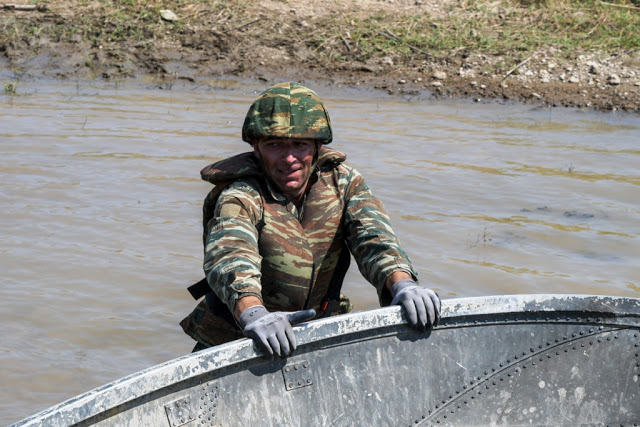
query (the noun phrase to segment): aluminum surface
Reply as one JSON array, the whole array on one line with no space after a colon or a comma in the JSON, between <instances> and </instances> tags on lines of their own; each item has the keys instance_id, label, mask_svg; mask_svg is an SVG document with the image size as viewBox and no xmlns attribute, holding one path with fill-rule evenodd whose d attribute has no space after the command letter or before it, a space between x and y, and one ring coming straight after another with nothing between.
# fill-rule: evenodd
<instances>
[{"instance_id":1,"label":"aluminum surface","mask_svg":"<svg viewBox=\"0 0 640 427\"><path fill-rule=\"evenodd\" d=\"M260 356L248 338L172 360L83 394L19 422L16 426L46 425L51 426L86 425L112 426L283 425L420 425L608 424L629 425L640 423L640 299L568 295L521 295L444 300L441 326L422 334L407 327L398 306L313 321L295 328L298 345L297 353L285 360L268 361Z\"/></svg>"}]
</instances>

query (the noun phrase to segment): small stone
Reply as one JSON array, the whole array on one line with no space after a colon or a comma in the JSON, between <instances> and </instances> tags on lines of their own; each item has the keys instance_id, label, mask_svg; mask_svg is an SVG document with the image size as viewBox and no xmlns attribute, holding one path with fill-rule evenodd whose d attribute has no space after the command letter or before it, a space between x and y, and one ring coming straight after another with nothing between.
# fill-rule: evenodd
<instances>
[{"instance_id":1,"label":"small stone","mask_svg":"<svg viewBox=\"0 0 640 427\"><path fill-rule=\"evenodd\" d=\"M470 85L475 87L476 85L477 87L477 83L476 81L472 81L471 80Z\"/></svg>"},{"instance_id":2,"label":"small stone","mask_svg":"<svg viewBox=\"0 0 640 427\"><path fill-rule=\"evenodd\" d=\"M447 78L447 74L445 72L441 71L437 71L433 73L433 78L439 80L444 80Z\"/></svg>"},{"instance_id":3,"label":"small stone","mask_svg":"<svg viewBox=\"0 0 640 427\"><path fill-rule=\"evenodd\" d=\"M443 85L442 82L436 81L437 82L433 82L431 85L434 87L441 87Z\"/></svg>"},{"instance_id":4,"label":"small stone","mask_svg":"<svg viewBox=\"0 0 640 427\"><path fill-rule=\"evenodd\" d=\"M422 82L422 78L420 77L419 77L415 79L414 82Z\"/></svg>"},{"instance_id":5,"label":"small stone","mask_svg":"<svg viewBox=\"0 0 640 427\"><path fill-rule=\"evenodd\" d=\"M633 84L636 86L640 86L640 81L638 81Z\"/></svg>"},{"instance_id":6,"label":"small stone","mask_svg":"<svg viewBox=\"0 0 640 427\"><path fill-rule=\"evenodd\" d=\"M486 89L486 85L483 84L481 85L480 86L481 89Z\"/></svg>"},{"instance_id":7,"label":"small stone","mask_svg":"<svg viewBox=\"0 0 640 427\"><path fill-rule=\"evenodd\" d=\"M385 57L382 59L382 63L387 65L392 66L394 65L393 60L389 57Z\"/></svg>"},{"instance_id":8,"label":"small stone","mask_svg":"<svg viewBox=\"0 0 640 427\"><path fill-rule=\"evenodd\" d=\"M580 81L578 77L574 75L573 75L568 79L569 83L579 83Z\"/></svg>"},{"instance_id":9,"label":"small stone","mask_svg":"<svg viewBox=\"0 0 640 427\"><path fill-rule=\"evenodd\" d=\"M545 83L550 83L550 80L549 76L544 76L540 79L541 83L547 84Z\"/></svg>"},{"instance_id":10,"label":"small stone","mask_svg":"<svg viewBox=\"0 0 640 427\"><path fill-rule=\"evenodd\" d=\"M541 99L541 95L538 95L540 94L534 92L533 94L532 92L532 96L538 99Z\"/></svg>"},{"instance_id":11,"label":"small stone","mask_svg":"<svg viewBox=\"0 0 640 427\"><path fill-rule=\"evenodd\" d=\"M404 79L402 79L397 82L400 84L405 84L408 82Z\"/></svg>"},{"instance_id":12,"label":"small stone","mask_svg":"<svg viewBox=\"0 0 640 427\"><path fill-rule=\"evenodd\" d=\"M174 22L179 20L179 18L170 10L164 9L159 11L162 18L163 19L170 22Z\"/></svg>"},{"instance_id":13,"label":"small stone","mask_svg":"<svg viewBox=\"0 0 640 427\"><path fill-rule=\"evenodd\" d=\"M619 85L621 82L620 77L616 74L611 74L608 78L608 83L611 85Z\"/></svg>"}]
</instances>

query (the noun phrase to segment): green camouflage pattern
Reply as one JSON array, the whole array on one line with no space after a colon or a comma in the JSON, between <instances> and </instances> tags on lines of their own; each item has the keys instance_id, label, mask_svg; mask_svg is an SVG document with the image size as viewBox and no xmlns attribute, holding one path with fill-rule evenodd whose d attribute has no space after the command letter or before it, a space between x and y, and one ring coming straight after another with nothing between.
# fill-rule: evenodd
<instances>
[{"instance_id":1,"label":"green camouflage pattern","mask_svg":"<svg viewBox=\"0 0 640 427\"><path fill-rule=\"evenodd\" d=\"M203 344L206 348L226 343L244 337L242 331L235 323L230 321L227 316L222 315L208 305L204 297L195 308L180 324L185 332L199 343Z\"/></svg>"},{"instance_id":2,"label":"green camouflage pattern","mask_svg":"<svg viewBox=\"0 0 640 427\"><path fill-rule=\"evenodd\" d=\"M265 138L291 138L312 139L323 144L329 144L332 140L332 132L329 115L323 103L314 91L298 83L292 82L287 82L274 85L261 93L251 106L246 116L242 130L242 139L248 143Z\"/></svg>"},{"instance_id":3,"label":"green camouflage pattern","mask_svg":"<svg viewBox=\"0 0 640 427\"><path fill-rule=\"evenodd\" d=\"M411 274L417 281L417 275L394 234L382 203L373 195L361 175L354 169L344 163L345 155L321 146L315 172L312 176L308 193L300 210L270 186L263 176L258 161L252 153L244 153L211 165L202 171L203 178L215 184L216 197L208 197L204 208L206 229L204 267L208 284L232 313L238 300L249 295L258 297L269 311L292 311L314 308L319 318L325 314L321 308L335 273L341 251L349 249L363 276L377 289L381 305L389 305L391 298L384 284L391 273L400 270ZM225 328L204 327L202 320L206 317L197 310L183 324L184 331L203 344L210 345L221 340ZM346 312L353 307L347 298L341 299L338 312Z\"/></svg>"}]
</instances>

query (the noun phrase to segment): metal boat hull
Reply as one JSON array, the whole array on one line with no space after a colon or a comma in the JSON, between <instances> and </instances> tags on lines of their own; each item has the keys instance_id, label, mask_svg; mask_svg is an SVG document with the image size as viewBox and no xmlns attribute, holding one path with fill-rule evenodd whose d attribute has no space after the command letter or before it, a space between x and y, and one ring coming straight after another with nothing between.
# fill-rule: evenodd
<instances>
[{"instance_id":1,"label":"metal boat hull","mask_svg":"<svg viewBox=\"0 0 640 427\"><path fill-rule=\"evenodd\" d=\"M398 307L390 307L311 322L295 328L299 348L294 356L269 362L258 353L250 340L244 339L181 357L106 385L69 400L15 424L19 426L43 425L50 426L86 425L113 426L315 425L549 425L604 424L631 425L640 423L640 299L567 295L519 295L511 296L451 299L443 301L441 325L429 332L418 333L407 326Z\"/></svg>"}]
</instances>

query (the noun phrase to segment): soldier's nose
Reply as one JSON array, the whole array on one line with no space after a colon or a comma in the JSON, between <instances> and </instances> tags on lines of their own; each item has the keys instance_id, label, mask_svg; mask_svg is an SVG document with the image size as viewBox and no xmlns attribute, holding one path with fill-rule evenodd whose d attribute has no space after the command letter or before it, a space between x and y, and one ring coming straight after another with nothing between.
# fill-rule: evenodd
<instances>
[{"instance_id":1,"label":"soldier's nose","mask_svg":"<svg viewBox=\"0 0 640 427\"><path fill-rule=\"evenodd\" d=\"M285 163L290 164L295 163L297 160L293 153L289 152L284 155L283 160Z\"/></svg>"}]
</instances>

